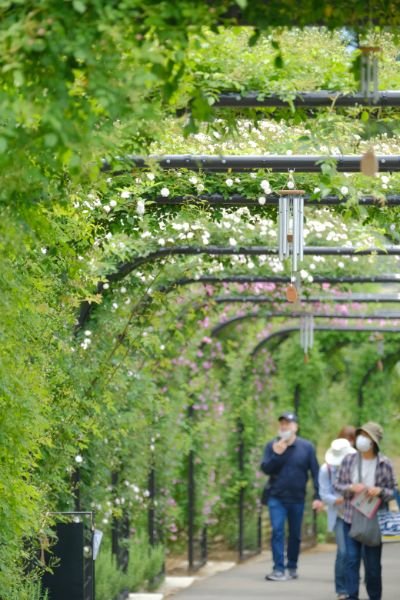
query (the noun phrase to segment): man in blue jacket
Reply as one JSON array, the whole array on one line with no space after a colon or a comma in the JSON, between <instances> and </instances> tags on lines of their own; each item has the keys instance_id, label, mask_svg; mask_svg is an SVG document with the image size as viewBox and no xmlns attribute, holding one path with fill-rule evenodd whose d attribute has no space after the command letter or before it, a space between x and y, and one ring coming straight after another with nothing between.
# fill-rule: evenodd
<instances>
[{"instance_id":1,"label":"man in blue jacket","mask_svg":"<svg viewBox=\"0 0 400 600\"><path fill-rule=\"evenodd\" d=\"M284 581L297 578L297 565L301 540L301 530L305 501L306 486L309 472L311 472L315 493L312 509L320 511L324 506L319 497L318 479L319 467L314 447L309 441L297 436L298 424L297 416L292 412L285 412L280 415L278 437L268 443L265 448L261 468L264 473L269 476L269 481L264 491L263 502L268 505L272 530L271 544L273 559L273 572L266 576L266 580L279 581ZM287 549L286 575L285 568L285 521L288 521L289 535Z\"/></svg>"}]
</instances>

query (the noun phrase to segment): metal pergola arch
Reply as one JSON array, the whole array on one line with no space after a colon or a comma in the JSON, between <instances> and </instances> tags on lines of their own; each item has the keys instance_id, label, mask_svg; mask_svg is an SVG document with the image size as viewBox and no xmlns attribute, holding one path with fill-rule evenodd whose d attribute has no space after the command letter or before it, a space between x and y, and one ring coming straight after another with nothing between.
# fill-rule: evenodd
<instances>
[{"instance_id":1,"label":"metal pergola arch","mask_svg":"<svg viewBox=\"0 0 400 600\"><path fill-rule=\"evenodd\" d=\"M275 312L252 312L242 315L237 315L219 323L212 329L212 336L216 335L233 324L250 319L286 318L299 318L304 312ZM347 315L336 313L320 313L322 314L313 313L314 319L327 319L350 320L394 320L392 321L400 320L400 312L398 313L374 313L370 314L366 313L358 314L355 313Z\"/></svg>"},{"instance_id":2,"label":"metal pergola arch","mask_svg":"<svg viewBox=\"0 0 400 600\"><path fill-rule=\"evenodd\" d=\"M191 204L200 205L205 205L209 208L250 207L256 207L260 208L260 204L257 198L251 198L238 194L233 194L227 197L220 194L215 193L213 194L206 194L179 196L168 197L158 196L155 198L151 198L151 202L158 206L178 206ZM379 198L371 196L367 196L359 198L356 206L374 206L378 208L388 208L400 206L400 194L386 194L383 200ZM340 197L336 195L331 195L319 198L309 194L305 194L304 199L305 205L317 208L321 207L344 206L349 202L346 196ZM279 196L275 193L264 196L263 206L270 206L277 207L279 200Z\"/></svg>"},{"instance_id":3,"label":"metal pergola arch","mask_svg":"<svg viewBox=\"0 0 400 600\"><path fill-rule=\"evenodd\" d=\"M318 331L335 331L356 332L365 333L363 332L384 333L400 333L400 328L386 328L371 326L356 327L346 326L327 326L317 325L313 328ZM259 351L273 338L299 331L299 326L290 326L271 333L258 343L251 352L252 357L256 356Z\"/></svg>"},{"instance_id":4,"label":"metal pergola arch","mask_svg":"<svg viewBox=\"0 0 400 600\"><path fill-rule=\"evenodd\" d=\"M284 284L292 282L290 276L268 275L231 275L220 277L212 275L203 275L198 277L185 277L174 280L171 285L176 286L182 286L194 284L205 284L242 283L267 283ZM400 274L384 274L373 276L331 276L317 275L313 276L312 284L320 284L324 283L335 284L373 284L400 283Z\"/></svg>"},{"instance_id":5,"label":"metal pergola arch","mask_svg":"<svg viewBox=\"0 0 400 600\"><path fill-rule=\"evenodd\" d=\"M213 108L247 108L280 107L287 108L293 106L297 108L340 107L354 107L358 106L381 107L400 107L400 91L394 90L386 90L377 92L376 97L372 98L360 92L350 93L338 92L326 90L315 91L295 92L291 99L286 99L279 95L274 93L270 94L264 92L252 91L246 92L242 94L234 91L220 93L212 105Z\"/></svg>"},{"instance_id":6,"label":"metal pergola arch","mask_svg":"<svg viewBox=\"0 0 400 600\"><path fill-rule=\"evenodd\" d=\"M300 303L311 304L330 302L335 303L396 303L400 302L400 293L396 296L382 296L371 294L361 295L357 294L342 296L334 296L330 297L326 296L313 296L301 298ZM259 295L246 296L242 295L237 295L233 296L218 296L211 299L216 303L254 303L287 304L288 302L286 298L275 298Z\"/></svg>"},{"instance_id":7,"label":"metal pergola arch","mask_svg":"<svg viewBox=\"0 0 400 600\"><path fill-rule=\"evenodd\" d=\"M249 246L245 247L197 246L170 246L161 248L142 256L138 256L131 260L121 264L116 272L106 275L105 278L107 282L115 282L121 280L135 269L149 262L171 256L179 255L184 256L190 255L233 256L247 255L252 256L278 256L278 247ZM365 248L343 247L309 246L304 248L304 254L311 256L368 256L373 255L384 256L388 255L395 256L400 256L400 246L389 245L381 248L377 247ZM93 306L90 302L86 301L81 303L76 330L80 329L86 322ZM97 284L96 294L102 294L104 290L104 281Z\"/></svg>"},{"instance_id":8,"label":"metal pergola arch","mask_svg":"<svg viewBox=\"0 0 400 600\"><path fill-rule=\"evenodd\" d=\"M263 156L251 155L233 155L227 156L179 154L155 155L148 156L134 155L127 155L123 157L115 157L115 162L125 164L129 167L128 171L117 171L113 174L128 172L132 169L146 169L154 165L166 170L183 168L195 171L214 172L225 172L229 170L236 172L243 172L254 169L268 169L274 172L286 173L293 170L299 173L317 173L321 172L322 165L328 161L335 163L338 172L360 172L362 156L344 155L317 155L313 156L301 155L267 155ZM400 156L394 155L379 155L377 159L380 172L395 172L400 171ZM113 168L107 161L103 161L102 171L109 171Z\"/></svg>"}]
</instances>

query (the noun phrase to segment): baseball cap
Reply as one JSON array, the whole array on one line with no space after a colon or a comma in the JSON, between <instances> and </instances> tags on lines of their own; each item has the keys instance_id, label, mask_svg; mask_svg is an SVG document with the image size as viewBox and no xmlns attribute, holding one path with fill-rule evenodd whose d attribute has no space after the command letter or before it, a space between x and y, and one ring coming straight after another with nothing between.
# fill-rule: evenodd
<instances>
[{"instance_id":1,"label":"baseball cap","mask_svg":"<svg viewBox=\"0 0 400 600\"><path fill-rule=\"evenodd\" d=\"M296 422L297 424L298 420L297 416L294 412L286 411L288 412L283 412L278 418L279 421L283 419L284 419L290 422Z\"/></svg>"}]
</instances>

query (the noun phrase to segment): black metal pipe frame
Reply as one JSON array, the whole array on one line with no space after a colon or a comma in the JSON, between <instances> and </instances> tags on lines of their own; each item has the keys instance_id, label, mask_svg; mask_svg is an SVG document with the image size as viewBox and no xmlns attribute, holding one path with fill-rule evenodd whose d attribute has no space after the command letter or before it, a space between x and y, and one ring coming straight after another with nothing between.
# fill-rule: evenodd
<instances>
[{"instance_id":1,"label":"black metal pipe frame","mask_svg":"<svg viewBox=\"0 0 400 600\"><path fill-rule=\"evenodd\" d=\"M260 208L260 204L257 198L248 198L239 194L234 194L228 197L218 194L202 194L197 196L193 195L187 196L176 196L171 198L160 196L151 199L155 206L178 206L190 204L205 205L218 208L225 207L256 207ZM306 205L315 207L342 206L348 204L348 198L333 195L317 198L308 194L304 194L304 201ZM363 206L374 206L380 208L400 206L400 194L387 194L384 200L371 196L366 196L358 199L358 205ZM270 194L266 196L262 206L278 206L279 198L278 194ZM149 208L152 208L150 203Z\"/></svg>"},{"instance_id":2,"label":"black metal pipe frame","mask_svg":"<svg viewBox=\"0 0 400 600\"><path fill-rule=\"evenodd\" d=\"M266 107L288 107L293 105L299 108L304 107L353 107L358 105L375 107L396 107L400 106L400 91L379 91L375 100L361 93L348 93L320 90L321 91L297 92L293 98L289 100L283 98L276 94L267 94L255 91L242 94L235 92L228 92L219 94L216 101L212 106L216 108L225 108L232 107L243 108Z\"/></svg>"},{"instance_id":3,"label":"black metal pipe frame","mask_svg":"<svg viewBox=\"0 0 400 600\"><path fill-rule=\"evenodd\" d=\"M353 294L351 295L326 297L328 296L308 297L301 298L300 303L326 303L330 302L335 303L350 303L354 302L359 303L400 303L400 294L396 296L381 296L370 294L361 295L359 294ZM265 303L269 303L273 304L278 303L288 303L287 298L275 298L267 296L221 296L212 298L212 302L219 303Z\"/></svg>"},{"instance_id":4,"label":"black metal pipe frame","mask_svg":"<svg viewBox=\"0 0 400 600\"><path fill-rule=\"evenodd\" d=\"M116 272L105 276L106 282L113 282L120 281L135 269L143 265L155 260L178 255L183 256L194 255L225 256L238 256L242 255L263 256L277 256L279 251L275 248L261 246L233 247L207 246L202 247L188 246L172 246L158 249L144 256L139 256L130 261L121 264ZM304 254L311 256L352 256L385 255L400 256L400 246L386 246L382 248L373 247L360 249L343 247L337 247L309 246L304 248ZM83 327L88 318L93 306L90 302L85 301L81 303L77 324L76 331ZM102 294L104 290L104 282L99 282L96 291L97 294Z\"/></svg>"},{"instance_id":5,"label":"black metal pipe frame","mask_svg":"<svg viewBox=\"0 0 400 600\"><path fill-rule=\"evenodd\" d=\"M217 324L211 331L211 337L215 336L223 330L233 324L249 319L264 319L264 320L272 318L298 318L304 314L304 310L303 312L253 312L242 315L239 315ZM385 313L374 313L370 314L366 313L345 315L336 313L321 314L313 313L314 319L329 319L352 320L400 320L400 313L394 313L389 312Z\"/></svg>"},{"instance_id":6,"label":"black metal pipe frame","mask_svg":"<svg viewBox=\"0 0 400 600\"><path fill-rule=\"evenodd\" d=\"M183 168L195 171L216 172L225 172L229 170L236 172L244 172L254 169L266 169L276 172L285 173L293 169L298 173L320 173L324 162L333 161L338 172L361 172L361 156L345 155L317 155L313 156L297 155L268 155L264 156L250 155L230 155L225 156L203 155L151 155L147 156L131 155L115 158L116 162L126 164L129 168L146 169L154 165L166 170ZM377 157L379 172L395 172L400 171L400 155L382 155ZM111 165L104 160L101 171L111 171Z\"/></svg>"},{"instance_id":7,"label":"black metal pipe frame","mask_svg":"<svg viewBox=\"0 0 400 600\"><path fill-rule=\"evenodd\" d=\"M184 256L193 255L228 256L238 256L242 255L261 256L278 256L279 252L278 247L254 246L240 246L228 247L209 245L211 246L176 246L164 247L154 251L146 255L136 257L132 260L121 264L116 272L106 276L107 281L118 281L124 277L136 268L153 260L178 255ZM304 255L311 256L358 256L385 255L400 256L400 245L388 245L383 247L358 248L352 247L306 246L304 249Z\"/></svg>"},{"instance_id":8,"label":"black metal pipe frame","mask_svg":"<svg viewBox=\"0 0 400 600\"><path fill-rule=\"evenodd\" d=\"M371 326L356 327L346 326L327 326L315 325L314 329L318 331L335 331L354 332L363 333L367 332L384 333L396 333L400 334L400 328L387 328ZM296 326L293 326L278 330L268 335L255 346L251 353L251 357L256 356L259 351L273 338L286 335L300 330L300 325Z\"/></svg>"},{"instance_id":9,"label":"black metal pipe frame","mask_svg":"<svg viewBox=\"0 0 400 600\"><path fill-rule=\"evenodd\" d=\"M197 277L188 277L175 280L171 285L174 286L182 286L196 284L212 284L235 283L265 283L286 284L291 282L290 276L280 276L268 275L264 276L260 275L236 275L220 277L207 275ZM381 284L390 283L400 283L400 274L382 274L384 275L370 276L332 276L314 275L312 283L317 284L327 283L334 284L344 283L349 284L372 284L377 283Z\"/></svg>"}]
</instances>

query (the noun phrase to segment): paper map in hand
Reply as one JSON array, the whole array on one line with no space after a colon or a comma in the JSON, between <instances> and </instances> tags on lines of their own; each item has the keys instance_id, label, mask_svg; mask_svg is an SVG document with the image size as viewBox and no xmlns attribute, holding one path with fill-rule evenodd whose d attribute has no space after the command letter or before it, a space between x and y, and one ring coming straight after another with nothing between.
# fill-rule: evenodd
<instances>
[{"instance_id":1,"label":"paper map in hand","mask_svg":"<svg viewBox=\"0 0 400 600\"><path fill-rule=\"evenodd\" d=\"M354 497L351 502L351 503L356 509L369 518L372 518L376 513L381 503L381 498L377 496L371 497L367 496L367 490L365 489Z\"/></svg>"}]
</instances>

